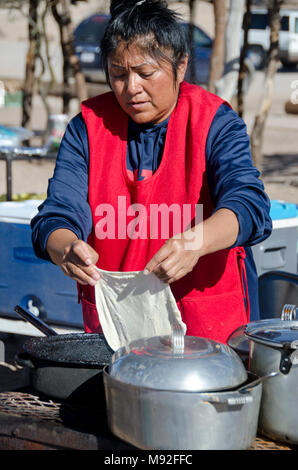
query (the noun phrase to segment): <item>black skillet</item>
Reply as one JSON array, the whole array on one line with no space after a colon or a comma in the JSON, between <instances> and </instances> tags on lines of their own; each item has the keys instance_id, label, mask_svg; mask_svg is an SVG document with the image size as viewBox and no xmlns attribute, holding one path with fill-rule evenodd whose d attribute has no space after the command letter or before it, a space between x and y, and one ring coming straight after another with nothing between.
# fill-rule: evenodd
<instances>
[{"instance_id":1,"label":"black skillet","mask_svg":"<svg viewBox=\"0 0 298 470\"><path fill-rule=\"evenodd\" d=\"M32 324L47 336L30 338L24 344L21 352L16 355L17 364L30 368L31 384L35 390L52 398L77 402L94 400L99 401L104 399L104 392L102 378L102 370L109 363L113 352L107 344L103 334L72 333L59 335L41 320L19 306L15 306L15 311L23 318Z\"/></svg>"}]
</instances>

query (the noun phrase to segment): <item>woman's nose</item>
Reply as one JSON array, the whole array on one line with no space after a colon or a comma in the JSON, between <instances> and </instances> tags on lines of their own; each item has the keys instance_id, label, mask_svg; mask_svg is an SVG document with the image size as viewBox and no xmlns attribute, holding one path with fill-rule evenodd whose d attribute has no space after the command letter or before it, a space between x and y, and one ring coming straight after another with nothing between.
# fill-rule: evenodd
<instances>
[{"instance_id":1,"label":"woman's nose","mask_svg":"<svg viewBox=\"0 0 298 470\"><path fill-rule=\"evenodd\" d=\"M142 87L141 88L140 77L135 73L130 73L127 78L127 93L130 93L128 94L133 95L141 91Z\"/></svg>"}]
</instances>

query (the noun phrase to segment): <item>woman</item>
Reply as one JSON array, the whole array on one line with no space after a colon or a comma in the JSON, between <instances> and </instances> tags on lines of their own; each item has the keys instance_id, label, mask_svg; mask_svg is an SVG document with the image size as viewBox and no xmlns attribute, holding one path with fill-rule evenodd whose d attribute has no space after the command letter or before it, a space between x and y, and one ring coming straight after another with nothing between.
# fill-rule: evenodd
<instances>
[{"instance_id":1,"label":"woman","mask_svg":"<svg viewBox=\"0 0 298 470\"><path fill-rule=\"evenodd\" d=\"M34 247L36 254L60 266L64 273L78 282L86 332L99 332L100 328L94 297L94 286L99 277L96 266L109 271L138 271L151 272L170 285L189 335L206 337L225 342L232 331L242 324L258 317L257 276L249 246L265 239L271 233L270 205L257 171L252 165L245 125L231 108L218 97L184 81L188 60L186 40L176 17L163 0L120 1L112 0L111 5L111 18L101 44L103 62L111 91L82 103L82 112L70 122L61 145L53 178L49 182L48 197L32 222ZM168 208L168 232L165 238L159 225L152 234L152 223L150 210L154 208ZM183 220L177 230L177 215L173 208L180 209L180 214L189 209L187 221ZM197 207L203 207L203 222L195 217Z\"/></svg>"}]
</instances>

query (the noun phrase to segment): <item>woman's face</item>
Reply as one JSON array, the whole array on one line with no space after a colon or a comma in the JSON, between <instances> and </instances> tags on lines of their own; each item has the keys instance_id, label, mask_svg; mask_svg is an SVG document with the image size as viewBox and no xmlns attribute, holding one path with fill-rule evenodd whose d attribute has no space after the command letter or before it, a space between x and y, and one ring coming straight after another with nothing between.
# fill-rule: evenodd
<instances>
[{"instance_id":1,"label":"woman's face","mask_svg":"<svg viewBox=\"0 0 298 470\"><path fill-rule=\"evenodd\" d=\"M126 48L126 44L120 43L114 54L109 58L108 65L109 76L111 87L122 109L136 122L140 124L151 123L156 124L162 122L170 115L176 104L178 96L180 83L183 81L187 64L187 59L179 66L176 84L173 72L172 65L165 60L158 62L152 57L141 50L135 43Z\"/></svg>"}]
</instances>

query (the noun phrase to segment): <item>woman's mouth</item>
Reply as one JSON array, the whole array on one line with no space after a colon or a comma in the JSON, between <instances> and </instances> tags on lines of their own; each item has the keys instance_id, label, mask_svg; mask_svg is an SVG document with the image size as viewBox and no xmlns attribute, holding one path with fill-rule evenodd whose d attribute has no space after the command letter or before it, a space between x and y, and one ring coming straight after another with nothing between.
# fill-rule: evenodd
<instances>
[{"instance_id":1,"label":"woman's mouth","mask_svg":"<svg viewBox=\"0 0 298 470\"><path fill-rule=\"evenodd\" d=\"M138 102L128 102L128 106L133 109L138 110L139 110L146 106L148 102L149 101L140 101Z\"/></svg>"}]
</instances>

